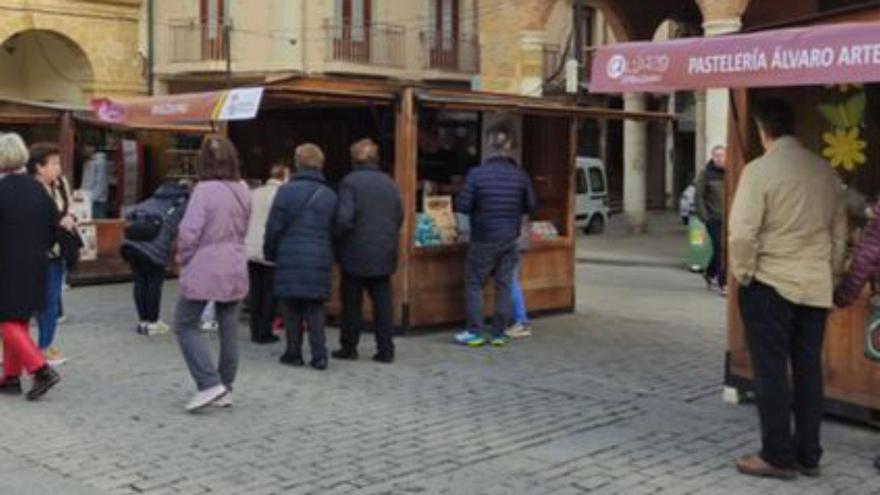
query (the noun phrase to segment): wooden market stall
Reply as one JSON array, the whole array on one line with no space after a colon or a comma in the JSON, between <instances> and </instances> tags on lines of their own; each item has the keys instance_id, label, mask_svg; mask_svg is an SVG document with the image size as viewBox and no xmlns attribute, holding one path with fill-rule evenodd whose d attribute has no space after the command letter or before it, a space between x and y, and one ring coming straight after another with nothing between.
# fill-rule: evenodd
<instances>
[{"instance_id":1,"label":"wooden market stall","mask_svg":"<svg viewBox=\"0 0 880 495\"><path fill-rule=\"evenodd\" d=\"M490 120L512 118L521 130L520 157L535 186L540 207L534 219L545 234L533 242L532 249L525 254L522 280L530 312L572 311L574 307L574 238L573 185L577 118L669 118L664 114L648 113L633 114L616 110L583 108L540 99L458 90L444 90L389 81L366 81L326 78L295 78L268 84L258 119L230 125L230 135L250 167L258 167L263 176L272 162L292 159L293 147L306 141L317 143L327 154L326 176L334 184L350 170L348 152L351 142L369 136L380 144L383 168L400 186L406 213L400 243L400 267L393 280L394 322L401 329L461 323L464 313L464 257L468 246L455 237L427 245L417 238L417 224L425 215L426 200L440 198L448 208L468 169L481 161L483 128ZM328 308L331 318L339 314L338 273L334 273L334 292ZM486 294L488 304L493 294Z\"/></svg>"},{"instance_id":2,"label":"wooden market stall","mask_svg":"<svg viewBox=\"0 0 880 495\"><path fill-rule=\"evenodd\" d=\"M79 267L67 277L72 285L128 280L131 276L129 266L123 260L119 252L123 230L122 209L142 200L164 181L188 175L187 158L193 154L202 135L213 130L210 125L159 119L155 120L114 120L98 114L88 107L7 99L1 99L0 104L0 131L17 132L30 144L43 141L58 143L65 175L74 192L72 200L74 211L79 217L78 229L85 245ZM85 158L80 152L85 144L107 154L109 183L108 218L91 218L90 209L81 198L78 189ZM162 103L162 98L150 100L155 103Z\"/></svg>"},{"instance_id":3,"label":"wooden market stall","mask_svg":"<svg viewBox=\"0 0 880 495\"><path fill-rule=\"evenodd\" d=\"M777 29L710 39L693 39L651 44L624 44L601 49L592 72L599 75L591 89L600 92L694 90L716 87L731 87L731 111L728 131L727 202L731 202L745 164L763 153L750 112L750 103L770 96L790 100L797 113L797 137L809 148L829 158L848 187L873 201L880 197L880 50L876 37L880 23L849 23L851 21L880 21L880 7L853 10L828 16L798 20L795 24L811 29ZM880 363L867 357L866 319L871 311L869 287L858 302L850 308L833 310L827 324L823 353L826 411L874 424L880 424ZM740 315L735 281L731 278L727 317L727 352L725 358L725 385L739 396L750 394L752 377L743 324ZM663 62L634 69L627 64L635 57ZM858 221L851 217L851 227L857 227ZM850 228L855 239L859 230Z\"/></svg>"}]
</instances>

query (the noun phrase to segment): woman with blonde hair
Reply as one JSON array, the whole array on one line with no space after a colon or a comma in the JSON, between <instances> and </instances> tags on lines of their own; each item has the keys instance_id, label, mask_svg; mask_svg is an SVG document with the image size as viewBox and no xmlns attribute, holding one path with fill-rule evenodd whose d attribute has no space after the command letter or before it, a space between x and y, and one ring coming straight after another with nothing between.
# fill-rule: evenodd
<instances>
[{"instance_id":1,"label":"woman with blonde hair","mask_svg":"<svg viewBox=\"0 0 880 495\"><path fill-rule=\"evenodd\" d=\"M0 134L0 332L3 342L3 375L0 381L0 394L17 396L23 392L20 377L23 370L34 375L33 385L26 396L29 401L39 398L60 381L58 373L50 367L29 335L28 321L46 306L48 260L46 254L54 241L59 218L57 209L40 184L26 173L25 166L29 158L28 149L18 134Z\"/></svg>"},{"instance_id":2,"label":"woman with blonde hair","mask_svg":"<svg viewBox=\"0 0 880 495\"><path fill-rule=\"evenodd\" d=\"M237 332L240 303L248 293L247 258L245 240L251 208L250 190L240 177L238 152L233 144L224 136L210 135L205 137L198 156L197 171L199 182L192 193L178 232L178 261L181 266L180 285L180 296L173 325L184 359L199 390L185 408L192 413L210 405L230 406L232 386L236 376L238 364L238 345ZM209 301L214 301L220 341L219 363L215 366L203 336L200 331L200 317Z\"/></svg>"}]
</instances>

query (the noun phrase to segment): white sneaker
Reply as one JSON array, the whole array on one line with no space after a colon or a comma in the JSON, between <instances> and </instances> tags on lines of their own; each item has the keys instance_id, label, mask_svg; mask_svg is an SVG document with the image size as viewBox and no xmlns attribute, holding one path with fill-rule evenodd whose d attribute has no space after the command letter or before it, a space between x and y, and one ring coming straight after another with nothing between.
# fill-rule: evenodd
<instances>
[{"instance_id":1,"label":"white sneaker","mask_svg":"<svg viewBox=\"0 0 880 495\"><path fill-rule=\"evenodd\" d=\"M505 332L506 335L511 338L522 338L531 336L532 334L530 326L520 323L516 323L508 328Z\"/></svg>"},{"instance_id":2,"label":"white sneaker","mask_svg":"<svg viewBox=\"0 0 880 495\"><path fill-rule=\"evenodd\" d=\"M170 332L170 327L165 323L161 321L157 321L157 322L146 325L146 335L151 336L163 335Z\"/></svg>"},{"instance_id":3,"label":"white sneaker","mask_svg":"<svg viewBox=\"0 0 880 495\"><path fill-rule=\"evenodd\" d=\"M228 393L226 388L222 385L216 385L216 386L197 392L186 406L186 410L189 412L196 412L214 403Z\"/></svg>"},{"instance_id":4,"label":"white sneaker","mask_svg":"<svg viewBox=\"0 0 880 495\"><path fill-rule=\"evenodd\" d=\"M206 321L202 322L201 327L202 332L217 332L219 328L218 322L213 320L209 320L211 321Z\"/></svg>"},{"instance_id":5,"label":"white sneaker","mask_svg":"<svg viewBox=\"0 0 880 495\"><path fill-rule=\"evenodd\" d=\"M222 408L230 408L233 404L232 392L227 390L227 393L217 400L212 404L213 407Z\"/></svg>"}]
</instances>

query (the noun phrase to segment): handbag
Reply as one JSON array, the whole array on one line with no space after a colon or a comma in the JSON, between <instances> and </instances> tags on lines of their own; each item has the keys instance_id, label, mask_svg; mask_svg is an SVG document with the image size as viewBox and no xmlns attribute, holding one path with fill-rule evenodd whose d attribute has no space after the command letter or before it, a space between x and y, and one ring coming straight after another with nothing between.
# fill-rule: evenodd
<instances>
[{"instance_id":1,"label":"handbag","mask_svg":"<svg viewBox=\"0 0 880 495\"><path fill-rule=\"evenodd\" d=\"M79 233L76 229L69 231L65 229L61 229L58 241L62 258L68 271L74 271L80 260L81 250L85 245Z\"/></svg>"},{"instance_id":2,"label":"handbag","mask_svg":"<svg viewBox=\"0 0 880 495\"><path fill-rule=\"evenodd\" d=\"M71 231L59 227L58 241L61 257L64 261L66 267L68 271L74 271L80 260L81 250L85 245L79 233L75 228ZM69 214L69 200L66 189L66 187L63 183L58 187L61 194L64 204L62 216Z\"/></svg>"}]
</instances>

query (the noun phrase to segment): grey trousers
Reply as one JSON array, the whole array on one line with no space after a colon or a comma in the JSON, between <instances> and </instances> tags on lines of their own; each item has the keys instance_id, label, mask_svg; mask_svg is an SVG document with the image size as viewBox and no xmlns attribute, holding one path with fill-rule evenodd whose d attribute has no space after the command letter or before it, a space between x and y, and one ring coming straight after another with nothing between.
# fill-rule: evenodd
<instances>
[{"instance_id":1,"label":"grey trousers","mask_svg":"<svg viewBox=\"0 0 880 495\"><path fill-rule=\"evenodd\" d=\"M220 350L218 366L215 367L207 342L201 333L201 316L208 301L192 301L181 297L178 302L173 326L182 354L199 391L222 384L230 389L235 379L239 361L238 338L238 323L240 306L239 302L215 303L216 317L219 327Z\"/></svg>"},{"instance_id":2,"label":"grey trousers","mask_svg":"<svg viewBox=\"0 0 880 495\"><path fill-rule=\"evenodd\" d=\"M495 288L495 309L492 328L492 337L502 337L511 318L512 306L512 299L511 294L514 272L519 260L518 240L514 239L509 241L491 242L471 242L466 261L465 289L466 297L467 329L476 332L481 332L483 325L482 298L482 284L490 274L494 272Z\"/></svg>"}]
</instances>

